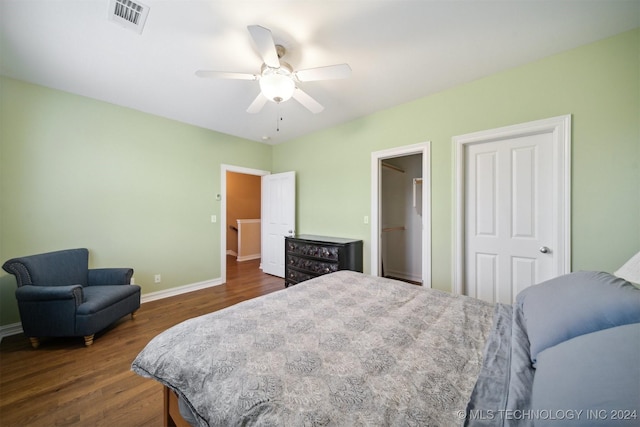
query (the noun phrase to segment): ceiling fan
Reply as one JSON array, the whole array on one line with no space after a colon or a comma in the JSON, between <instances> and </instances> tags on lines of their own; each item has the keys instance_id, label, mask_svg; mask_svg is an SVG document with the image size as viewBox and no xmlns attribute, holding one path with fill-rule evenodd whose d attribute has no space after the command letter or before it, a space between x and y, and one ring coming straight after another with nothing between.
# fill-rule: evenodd
<instances>
[{"instance_id":1,"label":"ceiling fan","mask_svg":"<svg viewBox=\"0 0 640 427\"><path fill-rule=\"evenodd\" d=\"M246 111L253 114L259 112L268 101L279 103L286 101L292 97L313 113L319 113L325 108L298 87L297 83L324 80L348 78L351 74L351 68L347 63L294 71L292 67L280 59L287 53L283 46L275 44L271 31L259 25L251 25L247 27L264 62L259 74L199 70L195 73L198 77L249 80L258 80L261 91Z\"/></svg>"}]
</instances>

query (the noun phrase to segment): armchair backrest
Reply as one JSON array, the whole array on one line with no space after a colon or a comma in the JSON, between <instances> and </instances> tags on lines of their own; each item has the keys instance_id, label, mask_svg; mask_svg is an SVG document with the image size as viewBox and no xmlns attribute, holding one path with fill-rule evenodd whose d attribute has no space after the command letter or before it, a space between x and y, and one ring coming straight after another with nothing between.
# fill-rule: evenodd
<instances>
[{"instance_id":1,"label":"armchair backrest","mask_svg":"<svg viewBox=\"0 0 640 427\"><path fill-rule=\"evenodd\" d=\"M88 249L84 248L78 249L71 249L11 259L5 262L2 268L9 273L16 277L18 287L25 285L56 286L79 284L83 286L87 286L88 276Z\"/></svg>"}]
</instances>

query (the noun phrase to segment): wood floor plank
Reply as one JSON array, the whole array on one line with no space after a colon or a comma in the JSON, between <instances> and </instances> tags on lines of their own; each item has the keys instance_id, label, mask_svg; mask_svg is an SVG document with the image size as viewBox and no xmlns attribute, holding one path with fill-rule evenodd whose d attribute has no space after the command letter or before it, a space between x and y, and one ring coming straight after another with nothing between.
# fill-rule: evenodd
<instances>
[{"instance_id":1,"label":"wood floor plank","mask_svg":"<svg viewBox=\"0 0 640 427\"><path fill-rule=\"evenodd\" d=\"M4 338L0 346L0 427L61 426L160 426L162 422L162 387L158 382L137 376L130 369L131 362L148 342L159 333L185 320L214 311L257 296L284 289L284 280L260 272L258 259L239 263L230 257L227 264L227 284L143 304L135 318L125 317L104 332L97 334L93 345L85 348L83 338L60 338L44 339L37 350L32 349L28 339L22 334Z\"/></svg>"}]
</instances>

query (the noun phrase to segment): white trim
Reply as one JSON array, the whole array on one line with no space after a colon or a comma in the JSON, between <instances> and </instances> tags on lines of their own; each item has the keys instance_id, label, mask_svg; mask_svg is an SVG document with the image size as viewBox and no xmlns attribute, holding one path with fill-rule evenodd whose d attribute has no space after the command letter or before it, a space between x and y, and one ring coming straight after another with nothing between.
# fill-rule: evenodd
<instances>
[{"instance_id":1,"label":"white trim","mask_svg":"<svg viewBox=\"0 0 640 427\"><path fill-rule=\"evenodd\" d=\"M246 255L241 257L237 257L237 259L235 259L239 262L247 261L261 258L261 254L254 254L250 255Z\"/></svg>"},{"instance_id":2,"label":"white trim","mask_svg":"<svg viewBox=\"0 0 640 427\"><path fill-rule=\"evenodd\" d=\"M226 246L227 232L227 217L226 213L227 197L226 171L250 175L264 176L272 174L271 172L243 167L224 164L221 164L221 187L220 191L221 197L220 216L220 252L221 256L220 263L220 279L224 284L226 281L226 260L227 250Z\"/></svg>"},{"instance_id":3,"label":"white trim","mask_svg":"<svg viewBox=\"0 0 640 427\"><path fill-rule=\"evenodd\" d=\"M9 336L16 335L23 333L23 330L21 322L17 322L19 323L16 323L0 326L0 344L2 340L2 339Z\"/></svg>"},{"instance_id":4,"label":"white trim","mask_svg":"<svg viewBox=\"0 0 640 427\"><path fill-rule=\"evenodd\" d=\"M218 278L177 287L141 295L141 304L153 301L176 296L211 287L222 285L223 281L219 278ZM20 334L23 333L22 323L19 322L7 325L0 326L0 343L4 337Z\"/></svg>"},{"instance_id":5,"label":"white trim","mask_svg":"<svg viewBox=\"0 0 640 427\"><path fill-rule=\"evenodd\" d=\"M385 159L416 154L422 154L422 171L423 175L422 196L422 217L423 223L422 246L422 282L424 287L431 288L432 284L431 269L431 168L430 141L421 143L378 151L371 153L371 260L370 265L371 275L376 276L380 275L380 246L379 241L381 232L379 192L380 188L380 162Z\"/></svg>"},{"instance_id":6,"label":"white trim","mask_svg":"<svg viewBox=\"0 0 640 427\"><path fill-rule=\"evenodd\" d=\"M564 255L556 260L556 275L569 273L571 268L571 114L494 129L481 131L453 137L452 142L454 165L454 187L455 195L452 199L453 204L452 209L455 214L455 224L453 231L452 266L453 292L457 294L463 294L464 260L464 244L465 236L464 232L465 210L464 200L465 162L464 154L466 145L544 133L552 133L554 142L553 157L554 182L559 183L558 189L554 193L554 203L556 207L557 219L557 231L553 234L559 238L555 245L557 252Z\"/></svg>"},{"instance_id":7,"label":"white trim","mask_svg":"<svg viewBox=\"0 0 640 427\"><path fill-rule=\"evenodd\" d=\"M181 286L141 295L141 302L142 304L153 301L180 295L199 290L224 284L225 283L219 278Z\"/></svg>"}]
</instances>

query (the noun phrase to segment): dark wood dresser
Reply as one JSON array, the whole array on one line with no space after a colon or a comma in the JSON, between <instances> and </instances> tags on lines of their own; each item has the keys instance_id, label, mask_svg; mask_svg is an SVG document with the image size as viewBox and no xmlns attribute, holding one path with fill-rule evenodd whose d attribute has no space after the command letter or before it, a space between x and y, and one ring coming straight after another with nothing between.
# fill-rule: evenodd
<instances>
[{"instance_id":1,"label":"dark wood dresser","mask_svg":"<svg viewBox=\"0 0 640 427\"><path fill-rule=\"evenodd\" d=\"M285 287L305 281L315 277L341 270L348 270L363 272L363 241L350 239L332 237L308 235L300 235L292 237L285 237Z\"/></svg>"}]
</instances>

